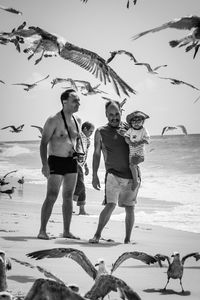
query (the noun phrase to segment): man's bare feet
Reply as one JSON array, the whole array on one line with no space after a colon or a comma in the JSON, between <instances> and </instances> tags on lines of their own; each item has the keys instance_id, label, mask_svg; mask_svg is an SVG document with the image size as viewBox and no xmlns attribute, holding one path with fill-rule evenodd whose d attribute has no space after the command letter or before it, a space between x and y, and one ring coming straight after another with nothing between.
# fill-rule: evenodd
<instances>
[{"instance_id":1,"label":"man's bare feet","mask_svg":"<svg viewBox=\"0 0 200 300\"><path fill-rule=\"evenodd\" d=\"M50 239L46 232L40 232L37 237L39 239L49 240Z\"/></svg>"},{"instance_id":2,"label":"man's bare feet","mask_svg":"<svg viewBox=\"0 0 200 300\"><path fill-rule=\"evenodd\" d=\"M80 211L79 214L80 215L88 215L90 214L84 211Z\"/></svg>"},{"instance_id":3,"label":"man's bare feet","mask_svg":"<svg viewBox=\"0 0 200 300\"><path fill-rule=\"evenodd\" d=\"M89 239L89 243L96 244L98 244L100 239L100 237L97 237L95 236L91 239Z\"/></svg>"},{"instance_id":4,"label":"man's bare feet","mask_svg":"<svg viewBox=\"0 0 200 300\"><path fill-rule=\"evenodd\" d=\"M63 233L63 238L67 238L71 239L80 240L80 237L75 236L71 233Z\"/></svg>"}]
</instances>

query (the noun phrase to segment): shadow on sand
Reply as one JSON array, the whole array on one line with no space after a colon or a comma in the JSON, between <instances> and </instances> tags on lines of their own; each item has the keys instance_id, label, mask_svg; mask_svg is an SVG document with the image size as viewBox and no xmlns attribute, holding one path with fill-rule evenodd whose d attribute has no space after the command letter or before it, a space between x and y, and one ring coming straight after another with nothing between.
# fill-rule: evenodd
<instances>
[{"instance_id":1,"label":"shadow on sand","mask_svg":"<svg viewBox=\"0 0 200 300\"><path fill-rule=\"evenodd\" d=\"M160 295L171 295L173 294L181 296L188 296L192 293L190 291L178 292L175 291L171 289L165 289L167 290L161 289L147 289L143 290L144 292L151 293L160 293Z\"/></svg>"}]
</instances>

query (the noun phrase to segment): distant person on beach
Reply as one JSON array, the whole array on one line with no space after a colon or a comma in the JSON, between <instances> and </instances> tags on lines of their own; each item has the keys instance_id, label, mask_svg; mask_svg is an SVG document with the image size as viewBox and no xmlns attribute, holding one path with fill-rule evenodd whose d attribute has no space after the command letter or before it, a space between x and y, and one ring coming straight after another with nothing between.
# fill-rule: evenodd
<instances>
[{"instance_id":1,"label":"distant person on beach","mask_svg":"<svg viewBox=\"0 0 200 300\"><path fill-rule=\"evenodd\" d=\"M144 126L144 124L145 120L150 117L144 113L140 111L135 111L128 115L127 114L126 120L130 127L124 135L125 139L125 140L129 146L129 165L132 175L133 179L133 183L132 187L133 191L139 183L138 168L138 164L144 161L144 145L149 143L150 136L147 130Z\"/></svg>"},{"instance_id":2,"label":"distant person on beach","mask_svg":"<svg viewBox=\"0 0 200 300\"><path fill-rule=\"evenodd\" d=\"M81 129L81 134L80 132L82 143L83 143L83 147L85 154L83 161L78 163L78 174L76 186L73 198L73 200L77 202L77 206L79 206L79 215L86 215L88 214L85 209L86 199L86 191L84 181L84 175L88 176L89 172L89 169L87 163L87 157L89 148L91 143L90 138L93 133L95 128L93 124L87 121L82 124Z\"/></svg>"},{"instance_id":3,"label":"distant person on beach","mask_svg":"<svg viewBox=\"0 0 200 300\"><path fill-rule=\"evenodd\" d=\"M132 189L133 181L131 172L129 166L129 148L123 136L119 132L121 124L121 112L120 103L116 101L108 101L105 106L105 111L108 122L106 125L98 128L95 133L94 143L93 166L93 175L92 184L95 189L100 190L100 183L98 175L98 171L102 151L104 159L106 172L105 181L105 198L103 202L105 206L101 212L99 218L98 226L93 238L88 241L91 243L99 243L102 231L109 220L117 204L121 207L125 207L125 234L124 243L131 243L131 234L134 223L134 207L135 207L138 190L140 186L140 178L137 180L138 184L134 191Z\"/></svg>"},{"instance_id":4,"label":"distant person on beach","mask_svg":"<svg viewBox=\"0 0 200 300\"><path fill-rule=\"evenodd\" d=\"M48 118L44 126L40 146L40 153L42 164L42 173L47 179L47 190L46 197L41 210L41 226L39 231L38 238L43 239L50 239L46 231L46 226L51 215L54 204L58 196L60 189L62 183L63 185L62 192L63 202L62 206L63 220L63 238L79 239L70 232L70 228L72 213L72 200L77 178L77 158L82 157L83 155L80 145L80 119L76 119L73 114L78 111L80 104L80 100L76 92L72 89L68 89L61 94L62 110L55 114L55 115Z\"/></svg>"}]
</instances>

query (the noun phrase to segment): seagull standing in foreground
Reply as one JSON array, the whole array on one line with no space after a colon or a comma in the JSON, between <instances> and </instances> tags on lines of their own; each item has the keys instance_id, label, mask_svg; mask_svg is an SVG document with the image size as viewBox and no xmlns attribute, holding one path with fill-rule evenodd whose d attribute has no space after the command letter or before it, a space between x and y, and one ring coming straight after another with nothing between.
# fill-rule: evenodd
<instances>
[{"instance_id":1,"label":"seagull standing in foreground","mask_svg":"<svg viewBox=\"0 0 200 300\"><path fill-rule=\"evenodd\" d=\"M177 125L175 126L165 126L163 129L161 134L163 135L164 133L168 131L173 130L180 128L185 136L186 134L187 136L187 131L185 126L183 125Z\"/></svg>"},{"instance_id":2,"label":"seagull standing in foreground","mask_svg":"<svg viewBox=\"0 0 200 300\"><path fill-rule=\"evenodd\" d=\"M164 288L165 291L170 279L178 279L180 280L180 284L182 289L182 294L184 291L182 283L182 279L184 267L185 260L191 257L194 257L196 260L197 262L200 258L200 253L198 252L191 253L186 255L180 259L180 254L179 252L175 252L170 256L173 257L173 261L171 262L170 258L168 256L160 254L157 254L157 256L159 256L161 260L167 260L168 264L167 277L167 282Z\"/></svg>"},{"instance_id":3,"label":"seagull standing in foreground","mask_svg":"<svg viewBox=\"0 0 200 300\"><path fill-rule=\"evenodd\" d=\"M7 279L6 272L12 268L11 262L6 256L5 252L2 250L0 250L0 292L5 291L6 291L7 287Z\"/></svg>"},{"instance_id":4,"label":"seagull standing in foreground","mask_svg":"<svg viewBox=\"0 0 200 300\"><path fill-rule=\"evenodd\" d=\"M11 125L1 128L1 130L2 130L6 129L10 127L12 130L10 130L10 132L17 133L21 132L23 130L24 124L21 125L17 127L13 126L15 125Z\"/></svg>"},{"instance_id":5,"label":"seagull standing in foreground","mask_svg":"<svg viewBox=\"0 0 200 300\"><path fill-rule=\"evenodd\" d=\"M54 248L50 249L42 250L26 254L29 257L38 260L45 258L56 258L67 257L72 259L78 263L88 274L90 276L96 281L90 291L86 293L85 297L94 300L101 298L103 299L109 292L113 291L117 292L119 290L122 297L123 295L123 299L134 300L140 300L141 298L124 282L120 279L108 274L108 272L106 269L104 260L100 259L96 265L98 265L98 271L93 265L84 253L84 252L77 249L71 248Z\"/></svg>"},{"instance_id":6,"label":"seagull standing in foreground","mask_svg":"<svg viewBox=\"0 0 200 300\"><path fill-rule=\"evenodd\" d=\"M43 81L47 79L49 76L48 74L46 77L31 84L21 83L11 84L14 85L20 85L25 86L27 87L23 89L28 92L30 90L36 87L38 83Z\"/></svg>"},{"instance_id":7,"label":"seagull standing in foreground","mask_svg":"<svg viewBox=\"0 0 200 300\"><path fill-rule=\"evenodd\" d=\"M186 52L189 51L194 48L194 54L193 58L195 58L200 46L200 17L193 15L191 16L187 16L172 20L172 21L165 23L160 26L154 28L140 33L133 36L133 40L135 40L151 32L153 33L164 29L171 28L182 30L192 30L192 32L181 39L179 40L173 40L169 42L170 46L173 47L179 46L180 47L187 45L188 45L186 48Z\"/></svg>"},{"instance_id":8,"label":"seagull standing in foreground","mask_svg":"<svg viewBox=\"0 0 200 300\"><path fill-rule=\"evenodd\" d=\"M25 45L29 42L29 47L23 50L32 54L27 58L29 59L35 55L41 53L41 55L35 62L35 64L39 63L43 57L54 56L59 56L64 59L72 62L78 65L91 73L102 82L105 84L112 83L115 89L116 93L120 96L120 88L128 97L130 93L136 94L136 91L132 88L124 81L120 78L116 72L109 66L103 58L94 52L74 45L65 41L63 38L56 35L51 34L38 27L31 26L20 30L15 30L10 33L7 33L7 38L17 37L22 39L21 43Z\"/></svg>"}]
</instances>

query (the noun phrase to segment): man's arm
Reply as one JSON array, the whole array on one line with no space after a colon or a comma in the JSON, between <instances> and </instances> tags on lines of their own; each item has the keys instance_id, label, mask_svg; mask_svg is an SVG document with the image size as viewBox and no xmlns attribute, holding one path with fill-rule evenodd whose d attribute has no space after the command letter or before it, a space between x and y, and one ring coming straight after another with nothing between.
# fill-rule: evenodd
<instances>
[{"instance_id":1,"label":"man's arm","mask_svg":"<svg viewBox=\"0 0 200 300\"><path fill-rule=\"evenodd\" d=\"M42 171L43 175L47 178L49 175L49 169L47 159L47 147L50 140L54 132L55 128L55 123L53 119L52 118L48 118L46 122L43 129L42 136L40 144L40 156L42 163Z\"/></svg>"},{"instance_id":2,"label":"man's arm","mask_svg":"<svg viewBox=\"0 0 200 300\"><path fill-rule=\"evenodd\" d=\"M99 179L97 174L99 167L101 156L101 154L102 144L100 131L97 129L95 133L94 140L94 147L93 160L92 164L93 174L92 184L95 189L99 190L101 188Z\"/></svg>"}]
</instances>

